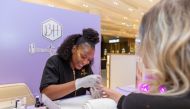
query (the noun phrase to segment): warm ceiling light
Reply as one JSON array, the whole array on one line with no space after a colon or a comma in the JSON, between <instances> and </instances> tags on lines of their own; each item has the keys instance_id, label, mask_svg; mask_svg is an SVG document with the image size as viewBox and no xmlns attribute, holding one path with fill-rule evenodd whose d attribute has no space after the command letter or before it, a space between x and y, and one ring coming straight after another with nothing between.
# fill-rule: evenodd
<instances>
[{"instance_id":1,"label":"warm ceiling light","mask_svg":"<svg viewBox=\"0 0 190 109\"><path fill-rule=\"evenodd\" d=\"M153 0L150 0L148 1L153 2Z\"/></svg>"},{"instance_id":2,"label":"warm ceiling light","mask_svg":"<svg viewBox=\"0 0 190 109\"><path fill-rule=\"evenodd\" d=\"M132 12L134 9L130 8L127 9Z\"/></svg>"},{"instance_id":3,"label":"warm ceiling light","mask_svg":"<svg viewBox=\"0 0 190 109\"><path fill-rule=\"evenodd\" d=\"M88 8L88 5L84 4L81 6Z\"/></svg>"},{"instance_id":4,"label":"warm ceiling light","mask_svg":"<svg viewBox=\"0 0 190 109\"><path fill-rule=\"evenodd\" d=\"M128 18L127 17L123 17L124 20L128 20Z\"/></svg>"},{"instance_id":5,"label":"warm ceiling light","mask_svg":"<svg viewBox=\"0 0 190 109\"><path fill-rule=\"evenodd\" d=\"M136 25L134 24L133 23L133 28L136 29Z\"/></svg>"},{"instance_id":6,"label":"warm ceiling light","mask_svg":"<svg viewBox=\"0 0 190 109\"><path fill-rule=\"evenodd\" d=\"M127 24L123 22L122 25L123 25Z\"/></svg>"},{"instance_id":7,"label":"warm ceiling light","mask_svg":"<svg viewBox=\"0 0 190 109\"><path fill-rule=\"evenodd\" d=\"M118 2L114 1L113 3L114 5L118 5Z\"/></svg>"},{"instance_id":8,"label":"warm ceiling light","mask_svg":"<svg viewBox=\"0 0 190 109\"><path fill-rule=\"evenodd\" d=\"M141 15L144 15L144 12L141 12Z\"/></svg>"}]
</instances>

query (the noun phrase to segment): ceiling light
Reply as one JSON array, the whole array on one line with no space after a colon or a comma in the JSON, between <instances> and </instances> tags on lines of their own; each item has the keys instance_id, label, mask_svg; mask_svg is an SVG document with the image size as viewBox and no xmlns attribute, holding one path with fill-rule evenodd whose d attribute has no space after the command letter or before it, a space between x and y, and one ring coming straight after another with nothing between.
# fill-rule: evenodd
<instances>
[{"instance_id":1,"label":"ceiling light","mask_svg":"<svg viewBox=\"0 0 190 109\"><path fill-rule=\"evenodd\" d=\"M127 23L122 22L122 25L125 25Z\"/></svg>"},{"instance_id":2,"label":"ceiling light","mask_svg":"<svg viewBox=\"0 0 190 109\"><path fill-rule=\"evenodd\" d=\"M133 26L134 30L136 27L136 25L134 23Z\"/></svg>"},{"instance_id":3,"label":"ceiling light","mask_svg":"<svg viewBox=\"0 0 190 109\"><path fill-rule=\"evenodd\" d=\"M118 2L114 1L113 3L114 5L118 5Z\"/></svg>"},{"instance_id":4,"label":"ceiling light","mask_svg":"<svg viewBox=\"0 0 190 109\"><path fill-rule=\"evenodd\" d=\"M124 20L128 20L128 18L127 17L123 17Z\"/></svg>"},{"instance_id":5,"label":"ceiling light","mask_svg":"<svg viewBox=\"0 0 190 109\"><path fill-rule=\"evenodd\" d=\"M141 15L144 15L144 12L141 12Z\"/></svg>"},{"instance_id":6,"label":"ceiling light","mask_svg":"<svg viewBox=\"0 0 190 109\"><path fill-rule=\"evenodd\" d=\"M88 8L88 5L84 4L81 6Z\"/></svg>"},{"instance_id":7,"label":"ceiling light","mask_svg":"<svg viewBox=\"0 0 190 109\"><path fill-rule=\"evenodd\" d=\"M153 2L153 0L150 0L148 1Z\"/></svg>"},{"instance_id":8,"label":"ceiling light","mask_svg":"<svg viewBox=\"0 0 190 109\"><path fill-rule=\"evenodd\" d=\"M132 12L134 9L130 8L127 9Z\"/></svg>"}]
</instances>

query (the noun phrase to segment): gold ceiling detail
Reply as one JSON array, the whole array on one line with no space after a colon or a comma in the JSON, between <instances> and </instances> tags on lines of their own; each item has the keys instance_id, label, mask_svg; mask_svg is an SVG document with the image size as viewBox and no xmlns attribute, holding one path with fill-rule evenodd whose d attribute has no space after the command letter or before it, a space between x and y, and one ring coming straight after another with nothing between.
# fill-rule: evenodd
<instances>
[{"instance_id":1,"label":"gold ceiling detail","mask_svg":"<svg viewBox=\"0 0 190 109\"><path fill-rule=\"evenodd\" d=\"M101 33L104 35L118 36L125 37L135 37L137 33L139 24L144 13L156 3L159 1L157 0L21 0L27 2L45 5L52 7L62 8L65 9L83 12L97 15L101 17Z\"/></svg>"}]
</instances>

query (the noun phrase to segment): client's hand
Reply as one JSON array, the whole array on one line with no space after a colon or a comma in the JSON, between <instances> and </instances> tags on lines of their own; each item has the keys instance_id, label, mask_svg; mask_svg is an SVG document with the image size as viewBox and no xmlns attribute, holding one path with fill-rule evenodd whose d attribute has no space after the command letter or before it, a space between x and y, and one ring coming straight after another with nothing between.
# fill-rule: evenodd
<instances>
[{"instance_id":1,"label":"client's hand","mask_svg":"<svg viewBox=\"0 0 190 109\"><path fill-rule=\"evenodd\" d=\"M94 87L100 84L101 84L101 80L102 80L100 75L89 75L87 76L82 78L76 79L75 84L76 90L83 87L83 88Z\"/></svg>"},{"instance_id":2,"label":"client's hand","mask_svg":"<svg viewBox=\"0 0 190 109\"><path fill-rule=\"evenodd\" d=\"M117 104L119 100L121 97L123 95L111 89L109 89L105 87L103 87L102 90L102 97L107 97L113 99Z\"/></svg>"},{"instance_id":3,"label":"client's hand","mask_svg":"<svg viewBox=\"0 0 190 109\"><path fill-rule=\"evenodd\" d=\"M92 98L97 99L97 98L101 98L102 96L102 92L101 88L97 87L93 87L89 89L91 90L90 91Z\"/></svg>"}]
</instances>

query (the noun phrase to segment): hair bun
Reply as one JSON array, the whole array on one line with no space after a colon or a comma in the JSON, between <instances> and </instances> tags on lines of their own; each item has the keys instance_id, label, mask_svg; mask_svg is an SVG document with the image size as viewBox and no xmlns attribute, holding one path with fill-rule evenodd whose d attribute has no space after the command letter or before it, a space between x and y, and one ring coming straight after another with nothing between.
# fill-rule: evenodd
<instances>
[{"instance_id":1,"label":"hair bun","mask_svg":"<svg viewBox=\"0 0 190 109\"><path fill-rule=\"evenodd\" d=\"M99 33L95 30L91 28L86 28L88 29L83 29L83 37L88 41L94 44L94 45L98 43L99 41Z\"/></svg>"}]
</instances>

